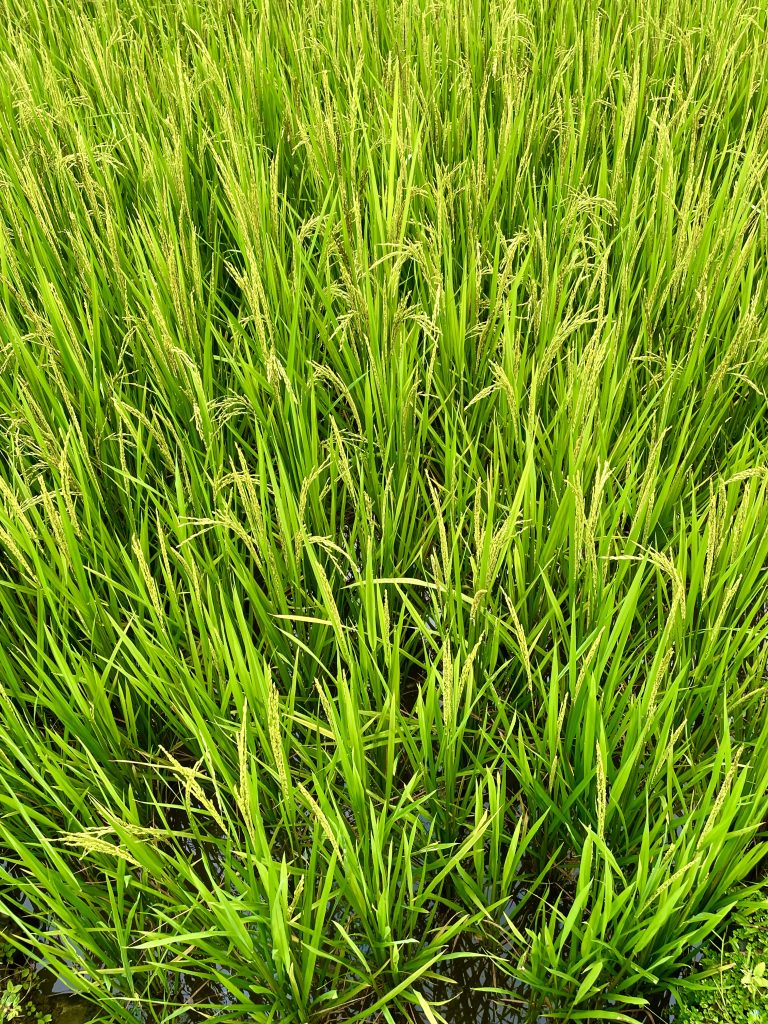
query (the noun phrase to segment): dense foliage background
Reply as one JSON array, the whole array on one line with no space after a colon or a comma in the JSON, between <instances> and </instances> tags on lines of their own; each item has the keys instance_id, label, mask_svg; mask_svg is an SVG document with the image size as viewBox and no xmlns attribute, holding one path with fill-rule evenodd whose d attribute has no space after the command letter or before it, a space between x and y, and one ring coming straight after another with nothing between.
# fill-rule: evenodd
<instances>
[{"instance_id":1,"label":"dense foliage background","mask_svg":"<svg viewBox=\"0 0 768 1024\"><path fill-rule=\"evenodd\" d=\"M644 1001L683 985L697 943L760 904L768 811L768 580L768 280L768 6L761 0L261 0L1 0L0 27L0 914L7 939L98 1002L105 1019L182 1019L307 1023L438 1019L435 979L448 956L482 949L495 960L495 995L553 1020L640 1019Z\"/></svg>"}]
</instances>

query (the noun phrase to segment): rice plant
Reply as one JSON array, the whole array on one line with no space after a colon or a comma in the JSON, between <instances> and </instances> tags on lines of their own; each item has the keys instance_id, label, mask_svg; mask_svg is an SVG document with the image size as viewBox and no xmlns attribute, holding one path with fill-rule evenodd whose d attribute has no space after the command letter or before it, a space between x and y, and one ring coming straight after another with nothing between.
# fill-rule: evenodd
<instances>
[{"instance_id":1,"label":"rice plant","mask_svg":"<svg viewBox=\"0 0 768 1024\"><path fill-rule=\"evenodd\" d=\"M6 941L90 999L105 1022L222 1020L294 1024L460 1022L447 982L482 953L485 980L470 984L480 1005L498 1004L509 1019L646 1021L664 992L684 998L696 947L763 906L768 803L768 274L768 4L759 0L379 0L0 0L0 922Z\"/></svg>"}]
</instances>

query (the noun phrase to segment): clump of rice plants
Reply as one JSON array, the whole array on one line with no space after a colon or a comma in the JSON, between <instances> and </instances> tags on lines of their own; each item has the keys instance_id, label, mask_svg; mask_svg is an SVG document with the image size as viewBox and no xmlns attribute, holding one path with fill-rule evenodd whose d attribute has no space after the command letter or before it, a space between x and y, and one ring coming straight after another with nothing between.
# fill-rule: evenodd
<instances>
[{"instance_id":1,"label":"clump of rice plants","mask_svg":"<svg viewBox=\"0 0 768 1024\"><path fill-rule=\"evenodd\" d=\"M521 1019L643 1021L662 993L681 991L700 944L764 905L768 770L768 263L768 7L760 0L177 0L3 0L0 4L0 910L7 941L94 1002L105 1020L337 1023L459 1020L443 977L478 951L487 962L471 992Z\"/></svg>"}]
</instances>

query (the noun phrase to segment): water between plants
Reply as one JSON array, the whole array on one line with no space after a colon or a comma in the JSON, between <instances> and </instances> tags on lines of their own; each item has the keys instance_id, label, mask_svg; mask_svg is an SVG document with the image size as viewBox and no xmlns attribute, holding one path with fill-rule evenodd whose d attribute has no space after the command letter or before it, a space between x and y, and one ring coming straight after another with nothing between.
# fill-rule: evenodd
<instances>
[{"instance_id":1,"label":"water between plants","mask_svg":"<svg viewBox=\"0 0 768 1024\"><path fill-rule=\"evenodd\" d=\"M479 938L464 934L435 969L440 978L421 982L420 993L434 1005L448 1024L550 1024L550 1018L533 1012L529 1006L522 986L511 985L509 976L498 972L496 965ZM27 964L14 971L12 964L0 971L0 1024L8 1018L3 1013L2 990L9 981L21 983L20 1022L41 1020L56 1024L86 1024L98 1015L97 1007L75 993L43 964ZM189 1005L189 1012L176 1018L178 1024L191 1024L216 1017L215 1006L226 1007L231 1001L224 987L206 986L204 992L191 990L182 983L181 999ZM200 855L194 840L186 837L186 822L174 816L169 823L176 828L186 852L193 859ZM653 1019L661 1024L674 1024L674 1011L664 1000L654 1007ZM414 1006L412 1019L420 1024L429 1024L426 1016ZM137 1024L141 1024L143 1016L137 1009ZM194 1010L198 1002L202 1009Z\"/></svg>"},{"instance_id":2,"label":"water between plants","mask_svg":"<svg viewBox=\"0 0 768 1024\"><path fill-rule=\"evenodd\" d=\"M32 1007L35 1015L39 1015L44 1019L49 1014L53 1024L85 1024L94 1017L94 1008L92 1004L72 993L62 981L45 969L39 969L27 991L27 996L22 1004L22 1010L28 1005ZM26 1015L21 1020L28 1019Z\"/></svg>"},{"instance_id":3,"label":"water between plants","mask_svg":"<svg viewBox=\"0 0 768 1024\"><path fill-rule=\"evenodd\" d=\"M487 991L500 984L493 962L489 958L480 956L458 956L439 967L444 980L431 982L422 987L422 995L440 1004L440 1012L448 1024L548 1024L548 1017L530 1015L523 999L514 999L513 994L503 999ZM96 1016L96 1011L92 1004L72 993L63 982L42 967L27 988L25 1003L44 1019L49 1014L51 1024L86 1024ZM662 1015L654 1014L656 1020L672 1023L675 1015L669 1010ZM205 1001L210 1006L210 992ZM420 1019L426 1023L426 1018L419 1015Z\"/></svg>"}]
</instances>

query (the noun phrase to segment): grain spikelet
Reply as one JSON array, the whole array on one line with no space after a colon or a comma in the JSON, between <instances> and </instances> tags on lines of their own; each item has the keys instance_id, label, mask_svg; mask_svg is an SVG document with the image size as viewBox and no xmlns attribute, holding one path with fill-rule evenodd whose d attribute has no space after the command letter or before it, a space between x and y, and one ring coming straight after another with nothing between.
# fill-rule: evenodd
<instances>
[{"instance_id":1,"label":"grain spikelet","mask_svg":"<svg viewBox=\"0 0 768 1024\"><path fill-rule=\"evenodd\" d=\"M279 784L285 800L289 801L290 791L287 767L281 733L280 722L280 701L278 692L271 675L271 670L267 665L266 670L266 680L268 688L267 713L268 729L271 749L278 777Z\"/></svg>"},{"instance_id":2,"label":"grain spikelet","mask_svg":"<svg viewBox=\"0 0 768 1024\"><path fill-rule=\"evenodd\" d=\"M514 630L520 649L521 655L526 673L529 689L532 694L533 691L532 672L530 656L527 640L523 628L513 604L509 597L505 593L505 599L513 625Z\"/></svg>"},{"instance_id":3,"label":"grain spikelet","mask_svg":"<svg viewBox=\"0 0 768 1024\"><path fill-rule=\"evenodd\" d=\"M331 845L340 863L343 861L342 852L338 842L329 822L321 807L303 784L299 783L297 788L307 802Z\"/></svg>"}]
</instances>

